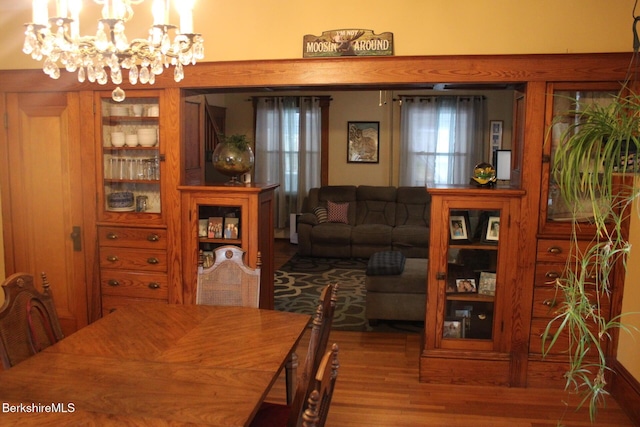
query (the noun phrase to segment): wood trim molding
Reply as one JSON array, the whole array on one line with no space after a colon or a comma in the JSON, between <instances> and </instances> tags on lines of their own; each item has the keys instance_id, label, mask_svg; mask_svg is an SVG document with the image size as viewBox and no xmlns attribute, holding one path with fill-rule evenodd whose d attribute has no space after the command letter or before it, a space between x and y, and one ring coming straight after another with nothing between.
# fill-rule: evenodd
<instances>
[{"instance_id":1,"label":"wood trim molding","mask_svg":"<svg viewBox=\"0 0 640 427\"><path fill-rule=\"evenodd\" d=\"M635 425L640 425L640 383L631 374L627 369L616 360L611 363L611 368L615 373L612 377L610 389L610 393L615 400L623 409Z\"/></svg>"},{"instance_id":2,"label":"wood trim molding","mask_svg":"<svg viewBox=\"0 0 640 427\"><path fill-rule=\"evenodd\" d=\"M428 83L488 83L492 82L513 83L540 81L603 81L621 80L626 76L632 53L502 55L406 56L275 60L208 62L200 63L185 68L185 79L179 83L174 82L171 73L166 72L156 78L155 88L216 89L232 88L247 89L267 87L277 87L288 88L328 86L386 87L418 85ZM0 70L0 91L12 92L39 91L112 90L116 85L110 84L100 86L94 83L78 83L74 73L63 72L59 80L52 80L39 69L28 70ZM133 86L124 81L120 86L125 90L145 88L145 84Z\"/></svg>"}]
</instances>

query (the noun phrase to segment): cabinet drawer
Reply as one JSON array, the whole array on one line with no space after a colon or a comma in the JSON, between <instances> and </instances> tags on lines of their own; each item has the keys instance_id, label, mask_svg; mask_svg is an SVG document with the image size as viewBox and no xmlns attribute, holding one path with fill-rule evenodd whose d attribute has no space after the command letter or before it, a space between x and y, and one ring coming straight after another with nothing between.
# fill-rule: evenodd
<instances>
[{"instance_id":1,"label":"cabinet drawer","mask_svg":"<svg viewBox=\"0 0 640 427\"><path fill-rule=\"evenodd\" d=\"M163 249L167 249L167 233L165 229L150 229L140 228L118 227L99 227L99 246L138 248Z\"/></svg>"},{"instance_id":2,"label":"cabinet drawer","mask_svg":"<svg viewBox=\"0 0 640 427\"><path fill-rule=\"evenodd\" d=\"M538 354L542 353L542 337L550 319L537 318L532 320L529 349L530 353L534 353ZM569 331L565 328L549 353L550 354L559 355L566 355L569 347ZM557 330L557 326L561 322L556 322L552 327L548 338L546 342L546 345L551 342L552 334ZM596 350L592 347L587 354L590 356L596 356L597 354ZM606 349L608 343L604 342L601 342L601 346ZM594 332L593 328L590 329Z\"/></svg>"},{"instance_id":3,"label":"cabinet drawer","mask_svg":"<svg viewBox=\"0 0 640 427\"><path fill-rule=\"evenodd\" d=\"M551 263L537 263L535 270L534 285L537 287L541 286L544 287L554 287L556 278L561 278L564 273L566 266L565 264ZM595 281L595 276L597 267L594 263L587 268L589 268L588 272L589 276L585 278L589 281Z\"/></svg>"},{"instance_id":4,"label":"cabinet drawer","mask_svg":"<svg viewBox=\"0 0 640 427\"><path fill-rule=\"evenodd\" d=\"M548 262L565 264L570 254L575 256L575 248L571 248L572 242L569 240L563 240L539 239L537 249L537 262ZM592 242L588 241L578 241L578 247L582 253L583 252L588 249Z\"/></svg>"},{"instance_id":5,"label":"cabinet drawer","mask_svg":"<svg viewBox=\"0 0 640 427\"><path fill-rule=\"evenodd\" d=\"M148 250L134 249L115 247L100 247L100 267L108 269L141 270L146 271L163 272L167 272L167 256L166 251L160 250Z\"/></svg>"},{"instance_id":6,"label":"cabinet drawer","mask_svg":"<svg viewBox=\"0 0 640 427\"><path fill-rule=\"evenodd\" d=\"M561 263L537 263L535 269L534 285L536 286L553 287L555 284L555 279L562 277L563 273L565 269L565 264Z\"/></svg>"},{"instance_id":7,"label":"cabinet drawer","mask_svg":"<svg viewBox=\"0 0 640 427\"><path fill-rule=\"evenodd\" d=\"M107 295L133 297L143 298L162 299L166 300L168 298L167 275L159 273L140 273L124 272L116 270L103 269L101 272L101 285L102 295Z\"/></svg>"},{"instance_id":8,"label":"cabinet drawer","mask_svg":"<svg viewBox=\"0 0 640 427\"><path fill-rule=\"evenodd\" d=\"M104 295L102 298L102 317L116 310L120 307L135 305L142 303L154 303L158 304L163 303L168 303L157 300L141 298L133 298L117 296Z\"/></svg>"},{"instance_id":9,"label":"cabinet drawer","mask_svg":"<svg viewBox=\"0 0 640 427\"><path fill-rule=\"evenodd\" d=\"M557 310L564 301L564 295L562 291L556 291L556 289L551 287L539 287L534 289L534 294L532 316L535 318L541 318L550 319L554 317L558 314ZM609 318L610 308L610 302L609 298L601 295L600 302L601 311L605 318ZM595 291L589 297L590 301L595 302L596 298Z\"/></svg>"}]
</instances>

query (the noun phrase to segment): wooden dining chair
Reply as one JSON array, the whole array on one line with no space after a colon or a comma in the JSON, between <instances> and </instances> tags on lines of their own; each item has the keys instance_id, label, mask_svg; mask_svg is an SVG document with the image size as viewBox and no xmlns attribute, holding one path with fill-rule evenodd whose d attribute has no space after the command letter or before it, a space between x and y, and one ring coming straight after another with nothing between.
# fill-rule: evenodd
<instances>
[{"instance_id":1,"label":"wooden dining chair","mask_svg":"<svg viewBox=\"0 0 640 427\"><path fill-rule=\"evenodd\" d=\"M307 427L324 426L328 412L339 367L338 357L338 346L334 343L331 350L325 352L316 371L313 376L310 386L303 397L302 405L299 409L295 409L295 405L290 406L279 404L267 403L263 404L251 423L249 427Z\"/></svg>"},{"instance_id":2,"label":"wooden dining chair","mask_svg":"<svg viewBox=\"0 0 640 427\"><path fill-rule=\"evenodd\" d=\"M324 427L326 422L337 378L339 366L338 355L338 345L333 343L331 350L327 351L322 359L314 380L314 384L306 403L306 408L303 413L302 418L302 427Z\"/></svg>"},{"instance_id":3,"label":"wooden dining chair","mask_svg":"<svg viewBox=\"0 0 640 427\"><path fill-rule=\"evenodd\" d=\"M7 278L2 284L5 300L0 310L0 356L4 368L7 369L28 358L60 340L64 337L55 308L48 280L45 273L41 273L43 292L39 292L34 286L32 275L25 273L15 273Z\"/></svg>"},{"instance_id":4,"label":"wooden dining chair","mask_svg":"<svg viewBox=\"0 0 640 427\"><path fill-rule=\"evenodd\" d=\"M316 310L316 314L313 320L309 343L301 374L297 376L296 369L290 369L286 370L287 403L295 406L294 411L298 410L302 407L304 396L306 396L312 375L316 370L326 350L337 304L337 294L339 286L336 282L325 286L322 291L319 300L320 304ZM296 394L295 396L290 395L295 390Z\"/></svg>"},{"instance_id":5,"label":"wooden dining chair","mask_svg":"<svg viewBox=\"0 0 640 427\"><path fill-rule=\"evenodd\" d=\"M211 305L242 306L258 308L260 296L260 278L261 256L258 252L257 268L253 269L244 263L244 251L239 247L227 245L219 247L215 250L215 263L208 268L204 268L201 255L198 269L196 299L196 304Z\"/></svg>"},{"instance_id":6,"label":"wooden dining chair","mask_svg":"<svg viewBox=\"0 0 640 427\"><path fill-rule=\"evenodd\" d=\"M250 427L290 427L299 426L301 422L302 412L305 402L309 397L313 384L312 380L316 373L327 348L328 340L333 321L337 299L338 284L329 284L323 290L320 297L320 303L317 307L312 323L307 351L300 375L296 374L295 370L286 372L286 377L288 394L287 405L266 402L262 404ZM289 398L289 390L296 390L291 402ZM297 379L297 385L293 382Z\"/></svg>"}]
</instances>

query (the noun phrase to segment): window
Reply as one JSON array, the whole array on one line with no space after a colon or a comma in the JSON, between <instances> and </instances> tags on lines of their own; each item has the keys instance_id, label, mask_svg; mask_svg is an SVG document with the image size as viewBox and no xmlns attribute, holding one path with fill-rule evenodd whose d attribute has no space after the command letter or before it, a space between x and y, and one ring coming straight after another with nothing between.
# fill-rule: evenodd
<instances>
[{"instance_id":1,"label":"window","mask_svg":"<svg viewBox=\"0 0 640 427\"><path fill-rule=\"evenodd\" d=\"M401 138L400 185L417 186L424 186L428 184L459 184L468 183L473 172L473 166L482 161L485 107L483 96L402 96L401 101Z\"/></svg>"},{"instance_id":2,"label":"window","mask_svg":"<svg viewBox=\"0 0 640 427\"><path fill-rule=\"evenodd\" d=\"M321 111L319 99L314 97L261 97L256 99L256 180L263 182L277 182L281 185L276 191L276 228L286 228L291 213L300 213L302 202L310 188L320 186Z\"/></svg>"}]
</instances>

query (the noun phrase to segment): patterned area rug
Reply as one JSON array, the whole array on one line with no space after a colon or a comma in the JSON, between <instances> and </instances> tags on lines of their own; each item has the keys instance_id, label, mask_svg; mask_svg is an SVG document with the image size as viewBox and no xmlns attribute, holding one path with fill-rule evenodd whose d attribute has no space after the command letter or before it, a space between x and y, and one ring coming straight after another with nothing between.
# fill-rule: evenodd
<instances>
[{"instance_id":1,"label":"patterned area rug","mask_svg":"<svg viewBox=\"0 0 640 427\"><path fill-rule=\"evenodd\" d=\"M367 263L367 259L342 259L294 256L275 273L275 310L294 312L313 315L318 304L320 294L324 286L334 282L339 284L338 301L333 323L333 329L351 331L367 331L419 333L423 326L422 322L380 321L373 327L368 324L365 317L365 307L366 291L364 286L365 274Z\"/></svg>"}]
</instances>

